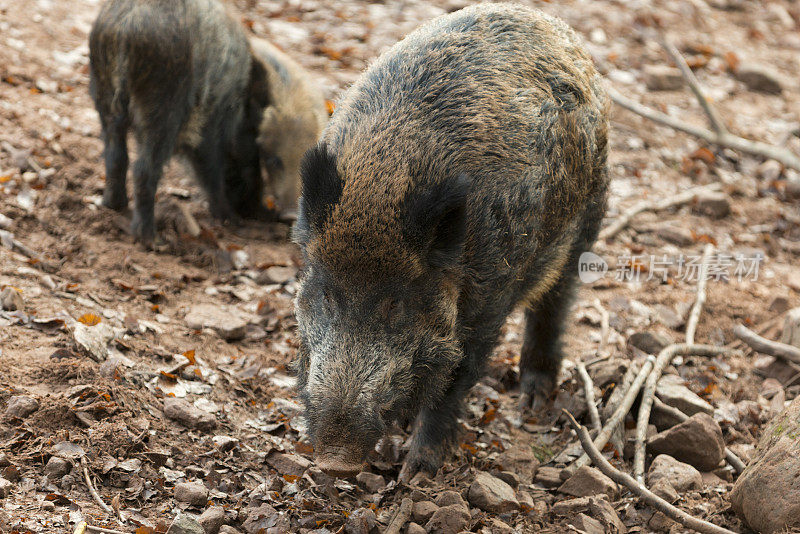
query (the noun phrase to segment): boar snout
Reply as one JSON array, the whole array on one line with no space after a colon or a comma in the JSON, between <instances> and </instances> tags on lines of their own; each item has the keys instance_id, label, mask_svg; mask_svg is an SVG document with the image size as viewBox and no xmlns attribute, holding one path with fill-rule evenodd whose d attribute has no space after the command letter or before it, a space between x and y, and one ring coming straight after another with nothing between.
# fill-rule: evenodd
<instances>
[{"instance_id":1,"label":"boar snout","mask_svg":"<svg viewBox=\"0 0 800 534\"><path fill-rule=\"evenodd\" d=\"M329 476L344 478L355 476L361 471L363 464L359 454L356 454L344 447L324 447L316 454L316 462L319 468Z\"/></svg>"}]
</instances>

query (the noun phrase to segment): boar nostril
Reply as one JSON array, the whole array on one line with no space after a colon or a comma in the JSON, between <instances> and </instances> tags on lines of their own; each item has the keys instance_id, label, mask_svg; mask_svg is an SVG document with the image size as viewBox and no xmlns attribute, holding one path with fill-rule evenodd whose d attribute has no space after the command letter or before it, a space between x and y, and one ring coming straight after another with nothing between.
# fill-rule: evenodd
<instances>
[{"instance_id":1,"label":"boar nostril","mask_svg":"<svg viewBox=\"0 0 800 534\"><path fill-rule=\"evenodd\" d=\"M362 465L358 463L349 462L341 458L328 456L325 456L317 458L316 462L319 468L325 473L330 476L342 478L353 477L361 471Z\"/></svg>"}]
</instances>

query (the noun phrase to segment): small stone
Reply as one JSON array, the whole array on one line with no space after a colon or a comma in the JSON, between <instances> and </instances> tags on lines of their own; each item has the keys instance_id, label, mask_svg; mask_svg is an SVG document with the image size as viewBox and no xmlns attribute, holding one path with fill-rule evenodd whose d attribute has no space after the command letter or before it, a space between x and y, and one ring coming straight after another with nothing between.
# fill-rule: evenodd
<instances>
[{"instance_id":1,"label":"small stone","mask_svg":"<svg viewBox=\"0 0 800 534\"><path fill-rule=\"evenodd\" d=\"M56 510L56 506L54 502L50 501L44 501L41 505L43 511L52 512Z\"/></svg>"},{"instance_id":2,"label":"small stone","mask_svg":"<svg viewBox=\"0 0 800 534\"><path fill-rule=\"evenodd\" d=\"M13 488L13 483L8 480L4 478L0 477L0 498L6 498L11 492Z\"/></svg>"},{"instance_id":3,"label":"small stone","mask_svg":"<svg viewBox=\"0 0 800 534\"><path fill-rule=\"evenodd\" d=\"M212 437L212 441L219 451L226 452L234 448L239 444L239 440L230 436L224 435L216 435Z\"/></svg>"},{"instance_id":4,"label":"small stone","mask_svg":"<svg viewBox=\"0 0 800 534\"><path fill-rule=\"evenodd\" d=\"M233 341L243 339L246 333L247 323L234 309L208 304L197 304L191 308L184 319L188 327L194 330L200 330L207 328L214 330L223 339L227 341Z\"/></svg>"},{"instance_id":5,"label":"small stone","mask_svg":"<svg viewBox=\"0 0 800 534\"><path fill-rule=\"evenodd\" d=\"M666 327L674 330L679 328L685 323L682 317L671 307L659 304L654 307L658 321Z\"/></svg>"},{"instance_id":6,"label":"small stone","mask_svg":"<svg viewBox=\"0 0 800 534\"><path fill-rule=\"evenodd\" d=\"M348 534L369 534L371 530L375 528L376 524L376 518L375 514L371 509L365 508L359 508L349 515L345 524L345 532Z\"/></svg>"},{"instance_id":7,"label":"small stone","mask_svg":"<svg viewBox=\"0 0 800 534\"><path fill-rule=\"evenodd\" d=\"M164 400L164 415L168 418L176 421L186 427L203 431L210 430L216 427L217 423L216 419L214 415L199 409L185 400L173 397L166 397Z\"/></svg>"},{"instance_id":8,"label":"small stone","mask_svg":"<svg viewBox=\"0 0 800 534\"><path fill-rule=\"evenodd\" d=\"M356 477L357 482L362 488L371 493L377 493L386 487L386 480L380 475L367 472L361 472Z\"/></svg>"},{"instance_id":9,"label":"small stone","mask_svg":"<svg viewBox=\"0 0 800 534\"><path fill-rule=\"evenodd\" d=\"M655 91L672 91L681 89L684 84L684 79L679 69L663 65L645 65L642 70L644 75L644 80L648 90Z\"/></svg>"},{"instance_id":10,"label":"small stone","mask_svg":"<svg viewBox=\"0 0 800 534\"><path fill-rule=\"evenodd\" d=\"M428 522L432 516L439 508L433 501L420 501L414 503L412 511L412 517L415 522L422 524L424 524Z\"/></svg>"},{"instance_id":11,"label":"small stone","mask_svg":"<svg viewBox=\"0 0 800 534\"><path fill-rule=\"evenodd\" d=\"M21 311L24 307L24 302L20 292L15 289L7 286L0 294L0 305L4 311Z\"/></svg>"},{"instance_id":12,"label":"small stone","mask_svg":"<svg viewBox=\"0 0 800 534\"><path fill-rule=\"evenodd\" d=\"M661 512L656 512L650 519L648 522L648 526L653 530L657 532L662 532L667 533L671 531L672 526L676 524L676 523Z\"/></svg>"},{"instance_id":13,"label":"small stone","mask_svg":"<svg viewBox=\"0 0 800 534\"><path fill-rule=\"evenodd\" d=\"M692 208L694 212L715 219L720 219L730 215L730 199L728 195L722 192L703 192L698 194Z\"/></svg>"},{"instance_id":14,"label":"small stone","mask_svg":"<svg viewBox=\"0 0 800 534\"><path fill-rule=\"evenodd\" d=\"M443 492L435 498L434 502L437 506L442 507L454 505L459 505L467 507L467 504L460 493L452 490L448 490Z\"/></svg>"},{"instance_id":15,"label":"small stone","mask_svg":"<svg viewBox=\"0 0 800 534\"><path fill-rule=\"evenodd\" d=\"M519 486L520 481L519 477L516 473L509 471L503 471L494 473L492 474L501 480L502 480L508 484L515 489Z\"/></svg>"},{"instance_id":16,"label":"small stone","mask_svg":"<svg viewBox=\"0 0 800 534\"><path fill-rule=\"evenodd\" d=\"M202 513L198 518L198 522L202 527L206 534L218 534L225 521L225 510L220 506L211 506Z\"/></svg>"},{"instance_id":17,"label":"small stone","mask_svg":"<svg viewBox=\"0 0 800 534\"><path fill-rule=\"evenodd\" d=\"M647 445L647 451L653 454L666 454L678 460L689 464L703 471L709 471L715 469L724 457L725 444L719 424L708 414L701 413L692 416L684 422L664 431L649 439Z\"/></svg>"},{"instance_id":18,"label":"small stone","mask_svg":"<svg viewBox=\"0 0 800 534\"><path fill-rule=\"evenodd\" d=\"M266 462L277 471L281 475L287 475L302 476L307 469L312 465L312 462L305 458L296 454L288 454L273 452L267 456Z\"/></svg>"},{"instance_id":19,"label":"small stone","mask_svg":"<svg viewBox=\"0 0 800 534\"><path fill-rule=\"evenodd\" d=\"M645 331L641 332L637 332L631 335L628 340L629 344L648 354L657 354L665 347L673 343L673 340L665 334L651 331Z\"/></svg>"},{"instance_id":20,"label":"small stone","mask_svg":"<svg viewBox=\"0 0 800 534\"><path fill-rule=\"evenodd\" d=\"M281 515L273 507L268 504L264 503L257 508L250 511L242 526L247 534L260 534L270 528L275 527L278 523Z\"/></svg>"},{"instance_id":21,"label":"small stone","mask_svg":"<svg viewBox=\"0 0 800 534\"><path fill-rule=\"evenodd\" d=\"M205 534L201 525L191 516L184 514L180 514L175 518L170 526L167 530L167 534Z\"/></svg>"},{"instance_id":22,"label":"small stone","mask_svg":"<svg viewBox=\"0 0 800 534\"><path fill-rule=\"evenodd\" d=\"M650 486L651 491L658 496L670 503L675 503L679 499L679 495L673 486L666 480L662 480Z\"/></svg>"},{"instance_id":23,"label":"small stone","mask_svg":"<svg viewBox=\"0 0 800 534\"><path fill-rule=\"evenodd\" d=\"M676 408L685 414L691 416L700 413L714 414L714 408L710 404L686 387L685 382L682 378L676 375L664 375L659 380L656 390L657 397L663 402L669 406Z\"/></svg>"},{"instance_id":24,"label":"small stone","mask_svg":"<svg viewBox=\"0 0 800 534\"><path fill-rule=\"evenodd\" d=\"M729 449L746 464L749 464L753 458L755 454L756 450L755 446L751 444L738 443L727 446Z\"/></svg>"},{"instance_id":25,"label":"small stone","mask_svg":"<svg viewBox=\"0 0 800 534\"><path fill-rule=\"evenodd\" d=\"M790 303L789 299L783 296L778 296L773 299L768 308L769 311L780 314L786 312L790 307Z\"/></svg>"},{"instance_id":26,"label":"small stone","mask_svg":"<svg viewBox=\"0 0 800 534\"><path fill-rule=\"evenodd\" d=\"M582 513L568 521L568 523L584 534L605 534L605 530L602 524L598 521Z\"/></svg>"},{"instance_id":27,"label":"small stone","mask_svg":"<svg viewBox=\"0 0 800 534\"><path fill-rule=\"evenodd\" d=\"M51 449L52 454L60 458L72 461L74 460L78 460L86 454L83 448L78 444L67 441L63 441L55 444Z\"/></svg>"},{"instance_id":28,"label":"small stone","mask_svg":"<svg viewBox=\"0 0 800 534\"><path fill-rule=\"evenodd\" d=\"M542 466L537 471L534 477L534 482L551 489L560 486L563 482L560 476L561 469L547 466Z\"/></svg>"},{"instance_id":29,"label":"small stone","mask_svg":"<svg viewBox=\"0 0 800 534\"><path fill-rule=\"evenodd\" d=\"M562 516L572 516L579 512L585 511L589 509L590 501L591 497L580 497L578 498L568 499L554 503L551 510L555 515Z\"/></svg>"},{"instance_id":30,"label":"small stone","mask_svg":"<svg viewBox=\"0 0 800 534\"><path fill-rule=\"evenodd\" d=\"M34 398L22 395L16 395L9 398L5 412L5 416L22 419L30 415L39 409L39 402Z\"/></svg>"},{"instance_id":31,"label":"small stone","mask_svg":"<svg viewBox=\"0 0 800 534\"><path fill-rule=\"evenodd\" d=\"M758 177L767 182L773 182L779 179L783 171L783 165L777 161L769 159L759 165L756 171Z\"/></svg>"},{"instance_id":32,"label":"small stone","mask_svg":"<svg viewBox=\"0 0 800 534\"><path fill-rule=\"evenodd\" d=\"M260 273L256 279L257 283L266 285L273 284L284 284L295 278L298 270L294 267L280 266L271 266Z\"/></svg>"},{"instance_id":33,"label":"small stone","mask_svg":"<svg viewBox=\"0 0 800 534\"><path fill-rule=\"evenodd\" d=\"M406 534L426 534L426 529L415 522L410 522L406 528Z\"/></svg>"},{"instance_id":34,"label":"small stone","mask_svg":"<svg viewBox=\"0 0 800 534\"><path fill-rule=\"evenodd\" d=\"M765 64L743 63L738 66L735 72L735 77L740 81L746 85L749 90L769 94L781 94L783 90L782 83L778 74Z\"/></svg>"},{"instance_id":35,"label":"small stone","mask_svg":"<svg viewBox=\"0 0 800 534\"><path fill-rule=\"evenodd\" d=\"M614 532L617 534L625 534L627 529L615 510L611 504L604 498L594 497L590 499L590 512L592 516L600 520L606 526L606 532Z\"/></svg>"},{"instance_id":36,"label":"small stone","mask_svg":"<svg viewBox=\"0 0 800 534\"><path fill-rule=\"evenodd\" d=\"M176 485L174 489L174 496L177 501L187 503L193 506L205 506L208 500L208 490L203 484L194 482L184 482Z\"/></svg>"},{"instance_id":37,"label":"small stone","mask_svg":"<svg viewBox=\"0 0 800 534\"><path fill-rule=\"evenodd\" d=\"M576 470L572 476L558 488L559 492L578 497L583 497L603 494L607 495L611 500L616 499L618 492L618 487L612 480L595 468L588 466L582 466Z\"/></svg>"},{"instance_id":38,"label":"small stone","mask_svg":"<svg viewBox=\"0 0 800 534\"><path fill-rule=\"evenodd\" d=\"M514 534L515 532L509 525L499 519L495 518L486 518L485 523L491 533L492 534Z\"/></svg>"},{"instance_id":39,"label":"small stone","mask_svg":"<svg viewBox=\"0 0 800 534\"><path fill-rule=\"evenodd\" d=\"M44 468L44 472L48 479L52 481L59 479L71 471L71 463L64 459L55 456L51 456Z\"/></svg>"},{"instance_id":40,"label":"small stone","mask_svg":"<svg viewBox=\"0 0 800 534\"><path fill-rule=\"evenodd\" d=\"M693 489L700 489L702 486L702 478L700 472L690 465L679 461L667 455L661 454L654 459L648 471L648 482L652 487L662 481L668 482L676 491L681 492L687 491Z\"/></svg>"},{"instance_id":41,"label":"small stone","mask_svg":"<svg viewBox=\"0 0 800 534\"><path fill-rule=\"evenodd\" d=\"M440 508L435 512L426 525L426 531L430 534L457 534L468 527L471 516L466 507L459 505L451 505Z\"/></svg>"},{"instance_id":42,"label":"small stone","mask_svg":"<svg viewBox=\"0 0 800 534\"><path fill-rule=\"evenodd\" d=\"M241 531L237 529L234 527L227 525L222 525L224 526L220 527L219 534L241 534Z\"/></svg>"},{"instance_id":43,"label":"small stone","mask_svg":"<svg viewBox=\"0 0 800 534\"><path fill-rule=\"evenodd\" d=\"M514 491L507 483L485 472L479 472L470 487L468 497L471 504L485 511L499 514L517 510L519 507Z\"/></svg>"},{"instance_id":44,"label":"small stone","mask_svg":"<svg viewBox=\"0 0 800 534\"><path fill-rule=\"evenodd\" d=\"M670 225L665 225L659 227L656 231L656 235L669 243L682 247L689 246L694 243L694 237L689 229L687 228Z\"/></svg>"}]
</instances>

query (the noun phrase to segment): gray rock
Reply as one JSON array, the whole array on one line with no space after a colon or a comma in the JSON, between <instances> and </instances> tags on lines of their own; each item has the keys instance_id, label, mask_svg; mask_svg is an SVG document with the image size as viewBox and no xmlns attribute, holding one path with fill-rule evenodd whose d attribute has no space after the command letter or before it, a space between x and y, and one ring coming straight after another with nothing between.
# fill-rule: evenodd
<instances>
[{"instance_id":1,"label":"gray rock","mask_svg":"<svg viewBox=\"0 0 800 534\"><path fill-rule=\"evenodd\" d=\"M412 511L412 517L414 521L420 524L424 524L428 522L432 516L439 508L433 501L420 501L414 503Z\"/></svg>"},{"instance_id":2,"label":"gray rock","mask_svg":"<svg viewBox=\"0 0 800 534\"><path fill-rule=\"evenodd\" d=\"M246 333L247 322L234 309L210 304L196 304L191 309L184 319L188 327L194 330L201 330L207 328L215 331L223 339L227 341L233 341L243 339Z\"/></svg>"},{"instance_id":3,"label":"gray rock","mask_svg":"<svg viewBox=\"0 0 800 534\"><path fill-rule=\"evenodd\" d=\"M167 534L205 534L205 533L201 525L192 516L185 514L179 514L173 521L167 531Z\"/></svg>"},{"instance_id":4,"label":"gray rock","mask_svg":"<svg viewBox=\"0 0 800 534\"><path fill-rule=\"evenodd\" d=\"M665 241L681 247L689 246L694 243L694 238L691 232L688 228L670 225L665 225L659 227L656 231L656 235Z\"/></svg>"},{"instance_id":5,"label":"gray rock","mask_svg":"<svg viewBox=\"0 0 800 534\"><path fill-rule=\"evenodd\" d=\"M779 75L773 69L762 63L757 64L753 63L741 63L735 71L735 77L752 91L770 94L781 94L783 90L782 82Z\"/></svg>"},{"instance_id":6,"label":"gray rock","mask_svg":"<svg viewBox=\"0 0 800 534\"><path fill-rule=\"evenodd\" d=\"M572 516L579 512L587 511L589 509L591 497L580 497L578 498L568 499L561 501L555 502L550 510L556 515L561 516Z\"/></svg>"},{"instance_id":7,"label":"gray rock","mask_svg":"<svg viewBox=\"0 0 800 534\"><path fill-rule=\"evenodd\" d=\"M442 507L453 505L460 505L466 507L468 507L466 502L463 498L461 494L452 490L448 490L443 492L436 497L434 501L437 506Z\"/></svg>"},{"instance_id":8,"label":"gray rock","mask_svg":"<svg viewBox=\"0 0 800 534\"><path fill-rule=\"evenodd\" d=\"M226 519L225 514L225 510L220 506L211 506L202 513L198 518L198 522L202 527L206 534L218 534Z\"/></svg>"},{"instance_id":9,"label":"gray rock","mask_svg":"<svg viewBox=\"0 0 800 534\"><path fill-rule=\"evenodd\" d=\"M677 492L682 492L693 489L700 489L702 485L702 477L699 471L690 465L679 461L669 456L663 454L656 457L653 461L648 471L648 482L650 486L654 486L661 482L668 482Z\"/></svg>"},{"instance_id":10,"label":"gray rock","mask_svg":"<svg viewBox=\"0 0 800 534\"><path fill-rule=\"evenodd\" d=\"M376 524L376 518L375 514L371 509L365 508L359 508L351 513L348 517L344 527L346 534L369 534L371 530L375 528Z\"/></svg>"},{"instance_id":11,"label":"gray rock","mask_svg":"<svg viewBox=\"0 0 800 534\"><path fill-rule=\"evenodd\" d=\"M502 471L500 472L493 473L493 475L502 480L508 484L515 489L519 486L520 481L519 476L515 473L511 471Z\"/></svg>"},{"instance_id":12,"label":"gray rock","mask_svg":"<svg viewBox=\"0 0 800 534\"><path fill-rule=\"evenodd\" d=\"M3 310L10 311L21 311L24 307L24 302L20 292L10 287L5 287L0 294L0 306Z\"/></svg>"},{"instance_id":13,"label":"gray rock","mask_svg":"<svg viewBox=\"0 0 800 534\"><path fill-rule=\"evenodd\" d=\"M485 511L499 514L517 510L519 506L514 490L505 482L485 472L479 472L469 489L468 497L471 504Z\"/></svg>"},{"instance_id":14,"label":"gray rock","mask_svg":"<svg viewBox=\"0 0 800 534\"><path fill-rule=\"evenodd\" d=\"M239 444L239 440L230 436L224 435L216 435L212 437L212 441L217 448L222 452L226 452L233 449Z\"/></svg>"},{"instance_id":15,"label":"gray rock","mask_svg":"<svg viewBox=\"0 0 800 534\"><path fill-rule=\"evenodd\" d=\"M515 531L506 523L496 518L488 518L485 520L485 524L491 534L515 534Z\"/></svg>"},{"instance_id":16,"label":"gray rock","mask_svg":"<svg viewBox=\"0 0 800 534\"><path fill-rule=\"evenodd\" d=\"M0 498L5 498L9 496L13 488L13 483L5 478L0 477Z\"/></svg>"},{"instance_id":17,"label":"gray rock","mask_svg":"<svg viewBox=\"0 0 800 534\"><path fill-rule=\"evenodd\" d=\"M279 475L287 475L302 476L307 469L312 465L311 461L297 454L288 454L273 452L267 456L266 460L268 464L278 471Z\"/></svg>"},{"instance_id":18,"label":"gray rock","mask_svg":"<svg viewBox=\"0 0 800 534\"><path fill-rule=\"evenodd\" d=\"M756 173L761 179L768 182L772 182L779 179L783 171L783 165L776 160L768 159L758 166Z\"/></svg>"},{"instance_id":19,"label":"gray rock","mask_svg":"<svg viewBox=\"0 0 800 534\"><path fill-rule=\"evenodd\" d=\"M242 534L240 533L242 532L234 527L228 525L224 525L220 527L219 534Z\"/></svg>"},{"instance_id":20,"label":"gray rock","mask_svg":"<svg viewBox=\"0 0 800 534\"><path fill-rule=\"evenodd\" d=\"M762 433L755 455L736 482L730 495L731 504L736 514L754 530L767 534L789 530L800 527L800 454L798 454L798 437L800 433L800 397L797 397L786 409L772 420Z\"/></svg>"},{"instance_id":21,"label":"gray rock","mask_svg":"<svg viewBox=\"0 0 800 534\"><path fill-rule=\"evenodd\" d=\"M688 420L658 434L649 439L647 445L647 451L652 454L666 454L691 465L702 471L709 471L715 469L724 457L725 445L720 427L712 417L704 413L691 416Z\"/></svg>"},{"instance_id":22,"label":"gray rock","mask_svg":"<svg viewBox=\"0 0 800 534\"><path fill-rule=\"evenodd\" d=\"M386 487L386 482L383 476L368 472L362 472L357 475L356 479L359 485L365 490L371 493L376 493L382 490Z\"/></svg>"},{"instance_id":23,"label":"gray rock","mask_svg":"<svg viewBox=\"0 0 800 534\"><path fill-rule=\"evenodd\" d=\"M644 76L644 80L648 90L655 91L669 91L678 90L682 88L684 84L684 79L679 69L673 67L662 65L645 65L642 70Z\"/></svg>"},{"instance_id":24,"label":"gray rock","mask_svg":"<svg viewBox=\"0 0 800 534\"><path fill-rule=\"evenodd\" d=\"M714 408L710 404L686 387L685 382L682 378L676 375L664 375L660 379L657 385L656 392L657 397L666 404L678 409L685 414L690 416L699 413L714 414Z\"/></svg>"},{"instance_id":25,"label":"gray rock","mask_svg":"<svg viewBox=\"0 0 800 534\"><path fill-rule=\"evenodd\" d=\"M186 427L203 431L211 430L216 427L217 423L215 416L212 414L199 409L185 400L173 397L166 397L164 400L164 406L163 411L165 416L170 419L174 420Z\"/></svg>"},{"instance_id":26,"label":"gray rock","mask_svg":"<svg viewBox=\"0 0 800 534\"><path fill-rule=\"evenodd\" d=\"M606 532L604 526L598 521L584 514L582 512L567 522L574 527L580 532L587 534L605 534Z\"/></svg>"},{"instance_id":27,"label":"gray rock","mask_svg":"<svg viewBox=\"0 0 800 534\"><path fill-rule=\"evenodd\" d=\"M637 332L631 335L628 340L629 344L648 354L657 354L665 347L673 343L673 340L665 334L651 331L644 331L640 332Z\"/></svg>"},{"instance_id":28,"label":"gray rock","mask_svg":"<svg viewBox=\"0 0 800 534\"><path fill-rule=\"evenodd\" d=\"M260 534L268 529L278 525L280 518L280 513L268 504L265 503L254 509L248 513L247 517L242 526L247 534Z\"/></svg>"},{"instance_id":29,"label":"gray rock","mask_svg":"<svg viewBox=\"0 0 800 534\"><path fill-rule=\"evenodd\" d=\"M71 463L65 459L54 456L51 456L44 468L44 472L50 481L56 481L71 471Z\"/></svg>"},{"instance_id":30,"label":"gray rock","mask_svg":"<svg viewBox=\"0 0 800 534\"><path fill-rule=\"evenodd\" d=\"M208 499L208 490L203 484L195 482L184 482L176 485L174 489L174 496L177 501L187 503L193 506L206 506Z\"/></svg>"},{"instance_id":31,"label":"gray rock","mask_svg":"<svg viewBox=\"0 0 800 534\"><path fill-rule=\"evenodd\" d=\"M670 483L665 480L663 480L656 483L650 487L651 491L658 496L670 503L675 503L679 499L679 495L675 489Z\"/></svg>"},{"instance_id":32,"label":"gray rock","mask_svg":"<svg viewBox=\"0 0 800 534\"><path fill-rule=\"evenodd\" d=\"M591 497L590 500L590 512L593 517L598 519L605 525L605 532L617 534L625 534L627 529L609 501L604 498Z\"/></svg>"},{"instance_id":33,"label":"gray rock","mask_svg":"<svg viewBox=\"0 0 800 534\"><path fill-rule=\"evenodd\" d=\"M676 525L676 523L661 512L657 512L648 520L648 525L653 531L657 532L670 533L673 525Z\"/></svg>"},{"instance_id":34,"label":"gray rock","mask_svg":"<svg viewBox=\"0 0 800 534\"><path fill-rule=\"evenodd\" d=\"M538 483L546 488L556 488L561 485L563 481L560 476L562 470L558 468L547 466L542 466L537 471L534 477L534 482Z\"/></svg>"},{"instance_id":35,"label":"gray rock","mask_svg":"<svg viewBox=\"0 0 800 534\"><path fill-rule=\"evenodd\" d=\"M22 419L30 415L39 409L39 402L34 398L23 395L16 395L9 398L5 412L5 416Z\"/></svg>"},{"instance_id":36,"label":"gray rock","mask_svg":"<svg viewBox=\"0 0 800 534\"><path fill-rule=\"evenodd\" d=\"M582 466L576 470L572 476L558 488L558 492L577 497L584 497L604 494L613 500L618 496L618 486L608 477L595 468L588 466Z\"/></svg>"},{"instance_id":37,"label":"gray rock","mask_svg":"<svg viewBox=\"0 0 800 534\"><path fill-rule=\"evenodd\" d=\"M789 311L786 316L782 333L781 342L790 345L800 348L800 308L794 308Z\"/></svg>"},{"instance_id":38,"label":"gray rock","mask_svg":"<svg viewBox=\"0 0 800 534\"><path fill-rule=\"evenodd\" d=\"M463 506L457 504L439 508L433 515L426 525L426 531L430 534L457 534L468 527L471 516L468 510Z\"/></svg>"},{"instance_id":39,"label":"gray rock","mask_svg":"<svg viewBox=\"0 0 800 534\"><path fill-rule=\"evenodd\" d=\"M296 277L298 271L295 267L279 266L271 266L260 273L256 279L257 283L266 285L273 284L284 284Z\"/></svg>"},{"instance_id":40,"label":"gray rock","mask_svg":"<svg viewBox=\"0 0 800 534\"><path fill-rule=\"evenodd\" d=\"M415 522L410 522L406 527L406 534L426 534L426 529Z\"/></svg>"},{"instance_id":41,"label":"gray rock","mask_svg":"<svg viewBox=\"0 0 800 534\"><path fill-rule=\"evenodd\" d=\"M658 321L666 327L674 330L680 328L685 322L683 318L671 307L663 305L656 305L654 308Z\"/></svg>"},{"instance_id":42,"label":"gray rock","mask_svg":"<svg viewBox=\"0 0 800 534\"><path fill-rule=\"evenodd\" d=\"M692 210L696 213L715 219L720 219L730 215L730 199L728 195L722 192L704 192L698 194L692 206Z\"/></svg>"}]
</instances>

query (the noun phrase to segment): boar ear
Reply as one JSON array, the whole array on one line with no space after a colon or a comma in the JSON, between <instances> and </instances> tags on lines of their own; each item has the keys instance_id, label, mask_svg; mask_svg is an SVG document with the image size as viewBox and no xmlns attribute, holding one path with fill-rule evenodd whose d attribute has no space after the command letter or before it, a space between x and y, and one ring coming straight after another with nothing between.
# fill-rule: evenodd
<instances>
[{"instance_id":1,"label":"boar ear","mask_svg":"<svg viewBox=\"0 0 800 534\"><path fill-rule=\"evenodd\" d=\"M302 195L299 201L298 216L294 232L293 239L299 244L307 244L312 234L320 234L333 208L340 199L343 185L336 168L336 157L329 153L325 144L321 143L306 152L301 166L302 186Z\"/></svg>"},{"instance_id":2,"label":"boar ear","mask_svg":"<svg viewBox=\"0 0 800 534\"><path fill-rule=\"evenodd\" d=\"M262 62L254 57L251 58L251 69L248 87L248 95L252 105L258 109L263 108L269 104L269 84L266 70Z\"/></svg>"},{"instance_id":3,"label":"boar ear","mask_svg":"<svg viewBox=\"0 0 800 534\"><path fill-rule=\"evenodd\" d=\"M431 266L441 268L454 267L460 260L466 233L466 205L470 182L466 175L462 174L456 177L414 193L407 199L408 233L411 242L417 247Z\"/></svg>"}]
</instances>

